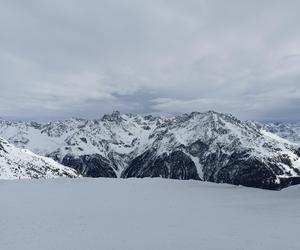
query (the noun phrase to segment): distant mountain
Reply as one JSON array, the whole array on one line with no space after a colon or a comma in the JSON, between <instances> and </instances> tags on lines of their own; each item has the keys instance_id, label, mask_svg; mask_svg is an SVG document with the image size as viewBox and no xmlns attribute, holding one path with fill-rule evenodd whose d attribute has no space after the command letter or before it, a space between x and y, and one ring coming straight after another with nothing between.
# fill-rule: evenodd
<instances>
[{"instance_id":1,"label":"distant mountain","mask_svg":"<svg viewBox=\"0 0 300 250\"><path fill-rule=\"evenodd\" d=\"M11 145L6 141L0 138L0 179L37 178L49 178L66 177L73 178L78 177L77 172L73 169L62 165L58 163L51 159L44 157L36 155L28 150L16 148L15 146Z\"/></svg>"},{"instance_id":2,"label":"distant mountain","mask_svg":"<svg viewBox=\"0 0 300 250\"><path fill-rule=\"evenodd\" d=\"M299 182L300 172L300 145L283 139L267 131L259 124L241 121L233 116L210 111L203 113L195 112L174 117L162 117L150 115L122 115L117 111L109 115L104 115L102 119L93 120L77 119L51 122L46 124L0 121L0 135L18 147L27 148L38 154L50 157L66 166L73 167L85 176L98 177L158 177L178 179L195 179L214 182L221 182L254 187L273 189L279 189Z\"/></svg>"},{"instance_id":3,"label":"distant mountain","mask_svg":"<svg viewBox=\"0 0 300 250\"><path fill-rule=\"evenodd\" d=\"M281 137L286 139L292 142L299 143L300 145L300 122L265 122L263 123L261 122L256 124L265 130L270 131L268 132L274 133Z\"/></svg>"}]
</instances>

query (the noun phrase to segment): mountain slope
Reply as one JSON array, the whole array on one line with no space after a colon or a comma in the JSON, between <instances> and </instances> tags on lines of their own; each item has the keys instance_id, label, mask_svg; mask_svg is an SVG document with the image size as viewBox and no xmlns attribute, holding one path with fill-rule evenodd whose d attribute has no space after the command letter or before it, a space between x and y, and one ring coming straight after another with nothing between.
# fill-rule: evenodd
<instances>
[{"instance_id":1,"label":"mountain slope","mask_svg":"<svg viewBox=\"0 0 300 250\"><path fill-rule=\"evenodd\" d=\"M115 112L111 115L105 115L102 119L96 120L74 119L63 121L57 121L46 124L0 121L0 136L4 137L11 143L21 148L27 148L40 155L48 156L65 165L74 167L86 176L97 177L118 177L131 160L141 153L148 143L148 138L153 131L159 124L164 122L164 118L155 118L151 116L125 115L121 116L119 112Z\"/></svg>"},{"instance_id":2,"label":"mountain slope","mask_svg":"<svg viewBox=\"0 0 300 250\"><path fill-rule=\"evenodd\" d=\"M272 133L274 133L281 137L286 139L292 142L300 144L300 122L267 122L261 123L263 122L257 123L259 122L255 123L260 127Z\"/></svg>"},{"instance_id":3,"label":"mountain slope","mask_svg":"<svg viewBox=\"0 0 300 250\"><path fill-rule=\"evenodd\" d=\"M6 141L0 138L0 179L37 178L44 178L67 177L73 178L78 177L77 173L74 169L66 167L58 163L51 159L44 157L36 155L28 150L16 148L15 146L11 145Z\"/></svg>"},{"instance_id":4,"label":"mountain slope","mask_svg":"<svg viewBox=\"0 0 300 250\"><path fill-rule=\"evenodd\" d=\"M181 179L198 179L191 173L197 169L199 178L206 181L231 183L233 184L274 189L280 188L297 182L300 175L300 151L298 146L290 143L274 135L249 124L241 121L230 115L220 114L212 111L205 113L194 113L179 117L168 126L159 128L151 135L153 141L150 148L140 156L134 160L124 172L122 177L132 177L159 176L170 178L175 174L175 177ZM178 167L174 171L174 165ZM181 162L177 161L180 157ZM189 163L192 159L193 163Z\"/></svg>"},{"instance_id":5,"label":"mountain slope","mask_svg":"<svg viewBox=\"0 0 300 250\"><path fill-rule=\"evenodd\" d=\"M292 143L264 130L256 124L239 120L233 116L210 111L203 113L195 112L174 117L167 118L151 116L131 115L121 115L118 111L97 120L73 119L69 120L52 122L48 124L0 122L0 135L19 147L28 148L36 153L51 157L62 164L75 168L85 176L100 177L158 177L178 179L200 179L205 181L220 182L264 188L279 189L299 182L300 170L300 152L299 145Z\"/></svg>"}]
</instances>

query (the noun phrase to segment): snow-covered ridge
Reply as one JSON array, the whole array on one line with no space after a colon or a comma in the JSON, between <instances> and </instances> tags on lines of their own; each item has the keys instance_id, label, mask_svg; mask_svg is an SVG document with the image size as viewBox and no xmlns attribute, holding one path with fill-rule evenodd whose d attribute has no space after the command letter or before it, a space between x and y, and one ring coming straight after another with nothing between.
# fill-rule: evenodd
<instances>
[{"instance_id":1,"label":"snow-covered ridge","mask_svg":"<svg viewBox=\"0 0 300 250\"><path fill-rule=\"evenodd\" d=\"M71 155L77 157L96 154L102 157L114 160L118 163L115 167L116 174L120 175L123 169L130 159L132 155L137 155L142 152L148 146L150 134L161 124L165 124L168 118L162 118L150 116L130 115L132 114L122 115L118 112L114 112L110 115L104 115L101 119L95 120L78 119L74 118L62 121L56 121L45 124L41 124L29 122L20 122L0 121L0 136L4 137L11 143L21 148L27 148L40 155L50 156L61 163L66 155Z\"/></svg>"},{"instance_id":2,"label":"snow-covered ridge","mask_svg":"<svg viewBox=\"0 0 300 250\"><path fill-rule=\"evenodd\" d=\"M256 124L265 130L266 130L290 141L296 143L300 144L300 122L263 122L265 123L263 123L261 122Z\"/></svg>"},{"instance_id":3,"label":"snow-covered ridge","mask_svg":"<svg viewBox=\"0 0 300 250\"><path fill-rule=\"evenodd\" d=\"M267 131L256 123L242 121L233 116L212 111L202 113L198 112L171 117L162 117L150 115L143 115L121 114L117 111L109 115L105 115L100 119L91 120L75 118L63 121L56 121L45 124L0 121L0 135L15 145L21 148L27 148L40 155L48 156L65 165L76 169L85 176L100 177L159 177L179 179L199 179L207 181L222 182L269 188L275 188L285 186L295 182L293 178L298 178L300 174L300 152L299 145L290 142Z\"/></svg>"},{"instance_id":4,"label":"snow-covered ridge","mask_svg":"<svg viewBox=\"0 0 300 250\"><path fill-rule=\"evenodd\" d=\"M78 177L77 172L73 169L62 165L49 158L37 155L26 149L21 149L17 148L1 138L0 139L0 179L6 179L43 178L47 178L68 177L73 178Z\"/></svg>"}]
</instances>

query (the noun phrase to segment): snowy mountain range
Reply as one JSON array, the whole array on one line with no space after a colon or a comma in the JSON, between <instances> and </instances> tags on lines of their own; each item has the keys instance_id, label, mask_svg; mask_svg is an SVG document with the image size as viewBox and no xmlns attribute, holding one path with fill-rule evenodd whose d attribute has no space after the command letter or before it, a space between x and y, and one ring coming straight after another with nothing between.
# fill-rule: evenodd
<instances>
[{"instance_id":1,"label":"snowy mountain range","mask_svg":"<svg viewBox=\"0 0 300 250\"><path fill-rule=\"evenodd\" d=\"M78 177L77 171L71 168L62 165L49 158L36 155L28 150L16 148L15 146L11 145L6 141L0 138L0 179L15 179L22 178L20 179L35 178L49 178L66 177L73 178Z\"/></svg>"},{"instance_id":2,"label":"snowy mountain range","mask_svg":"<svg viewBox=\"0 0 300 250\"><path fill-rule=\"evenodd\" d=\"M83 176L98 177L158 177L178 179L192 179L272 189L280 189L290 185L299 183L300 175L300 145L282 138L272 133L271 125L240 121L233 116L211 111L203 113L195 112L174 117L162 117L150 115L144 115L121 114L117 111L109 115L105 115L100 119L93 120L79 119L73 119L42 124L33 122L20 122L0 121L0 135L19 148L26 148L37 154L49 157L62 164L78 170Z\"/></svg>"}]
</instances>

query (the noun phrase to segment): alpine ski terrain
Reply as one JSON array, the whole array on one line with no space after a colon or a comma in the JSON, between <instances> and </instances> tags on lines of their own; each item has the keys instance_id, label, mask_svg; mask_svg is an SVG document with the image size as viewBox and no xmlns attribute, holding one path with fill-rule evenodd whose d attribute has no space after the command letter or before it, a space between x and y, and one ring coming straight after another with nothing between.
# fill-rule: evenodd
<instances>
[{"instance_id":1,"label":"alpine ski terrain","mask_svg":"<svg viewBox=\"0 0 300 250\"><path fill-rule=\"evenodd\" d=\"M0 227L1 239L0 245L2 250L64 250L68 249L75 250L113 249L132 250L193 250L197 249L204 250L299 250L300 200L300 185L287 188L279 192L275 192L245 187L194 181L163 180L155 178L148 179L78 178L74 179L62 178L47 180L0 181L0 188L1 203L0 209L1 219Z\"/></svg>"},{"instance_id":2,"label":"alpine ski terrain","mask_svg":"<svg viewBox=\"0 0 300 250\"><path fill-rule=\"evenodd\" d=\"M49 157L66 166L74 168L84 176L93 177L121 177L125 178L134 177L159 177L175 179L192 179L270 189L280 189L294 184L298 184L300 179L300 145L277 136L268 129L258 123L242 121L231 115L210 111L202 113L196 112L170 117L163 117L151 115L143 115L121 114L117 110L110 115L105 115L100 119L91 120L83 119L71 119L63 121L56 121L45 124L30 122L13 122L2 120L0 124L0 135L16 146L22 148L26 148L37 154Z\"/></svg>"}]
</instances>

